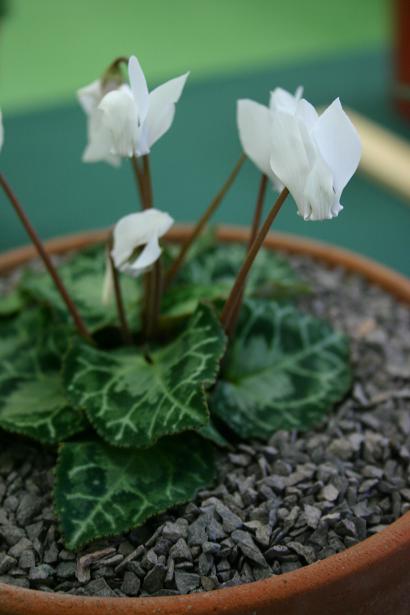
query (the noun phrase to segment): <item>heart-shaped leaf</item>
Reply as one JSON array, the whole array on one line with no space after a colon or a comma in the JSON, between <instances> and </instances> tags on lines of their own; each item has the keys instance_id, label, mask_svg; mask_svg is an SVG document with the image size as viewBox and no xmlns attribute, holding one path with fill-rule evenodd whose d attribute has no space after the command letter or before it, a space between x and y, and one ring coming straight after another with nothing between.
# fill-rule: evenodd
<instances>
[{"instance_id":1,"label":"heart-shaped leaf","mask_svg":"<svg viewBox=\"0 0 410 615\"><path fill-rule=\"evenodd\" d=\"M295 307L263 301L249 301L244 304L236 334L225 360L223 374L217 383L212 397L211 408L226 424L240 436L245 438L254 437L267 438L277 429L305 429L320 421L333 404L344 396L351 384L348 340L344 335L333 330L327 323L300 312Z\"/></svg>"},{"instance_id":2,"label":"heart-shaped leaf","mask_svg":"<svg viewBox=\"0 0 410 615\"><path fill-rule=\"evenodd\" d=\"M59 273L71 297L90 331L94 332L109 326L118 326L118 318L114 299L107 305L102 304L102 291L106 264L105 247L98 245L76 253L58 267ZM21 290L37 302L48 306L63 320L71 323L71 318L63 301L48 273L27 270L23 276L20 286ZM121 276L120 281L126 314L133 329L138 325L138 303L140 296L140 289L138 283L134 279L127 276Z\"/></svg>"},{"instance_id":3,"label":"heart-shaped leaf","mask_svg":"<svg viewBox=\"0 0 410 615\"><path fill-rule=\"evenodd\" d=\"M24 435L44 443L57 443L84 429L85 421L83 414L70 406L63 386L60 372L61 366L61 356L55 345L65 339L68 331L55 330L49 318L39 309L31 309L12 320L0 321L0 362L1 366L0 379L0 427L6 430Z\"/></svg>"},{"instance_id":4,"label":"heart-shaped leaf","mask_svg":"<svg viewBox=\"0 0 410 615\"><path fill-rule=\"evenodd\" d=\"M89 442L67 443L62 445L56 470L55 504L66 546L73 550L97 538L118 534L140 525L150 517L178 504L183 503L193 498L198 490L209 485L214 477L213 447L205 440L191 433L163 439L152 448L139 451L112 447L102 442Z\"/></svg>"},{"instance_id":5,"label":"heart-shaped leaf","mask_svg":"<svg viewBox=\"0 0 410 615\"><path fill-rule=\"evenodd\" d=\"M225 348L225 335L211 307L202 304L193 315L183 332L173 341L150 352L146 348L144 353L134 348L123 348L110 352L99 350L86 344L82 339L76 339L65 360L63 374L65 384L69 397L74 405L84 409L98 432L106 441L115 446L150 447L159 437L193 429L199 429L209 422L209 414L204 389L215 381L220 361Z\"/></svg>"},{"instance_id":6,"label":"heart-shaped leaf","mask_svg":"<svg viewBox=\"0 0 410 615\"><path fill-rule=\"evenodd\" d=\"M161 309L163 319L186 317L195 310L201 300L214 301L227 298L246 254L246 246L238 243L213 245L208 245L185 263L175 283L164 296ZM273 297L280 299L288 299L294 296L308 291L307 285L300 280L286 259L279 255L270 251L261 250L250 273L246 288L246 296Z\"/></svg>"}]
</instances>

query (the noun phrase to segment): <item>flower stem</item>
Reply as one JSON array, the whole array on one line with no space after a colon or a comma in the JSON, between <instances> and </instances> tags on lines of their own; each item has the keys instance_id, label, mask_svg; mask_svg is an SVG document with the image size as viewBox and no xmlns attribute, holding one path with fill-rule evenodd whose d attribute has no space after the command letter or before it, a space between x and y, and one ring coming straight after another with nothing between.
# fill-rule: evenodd
<instances>
[{"instance_id":1,"label":"flower stem","mask_svg":"<svg viewBox=\"0 0 410 615\"><path fill-rule=\"evenodd\" d=\"M255 209L254 214L248 245L248 250L250 249L257 235L260 225L261 218L263 210L263 206L265 198L266 190L268 182L268 176L262 173L261 177Z\"/></svg>"},{"instance_id":2,"label":"flower stem","mask_svg":"<svg viewBox=\"0 0 410 615\"><path fill-rule=\"evenodd\" d=\"M115 266L111 253L113 239L111 237L107 246L109 265L111 270L117 313L121 328L121 331L124 343L128 345L132 345L133 339L128 323L124 306L121 287L118 272Z\"/></svg>"},{"instance_id":3,"label":"flower stem","mask_svg":"<svg viewBox=\"0 0 410 615\"><path fill-rule=\"evenodd\" d=\"M268 176L262 173L260 181L257 198L254 213L250 235L248 243L248 251L250 250L259 230L260 224L268 181ZM230 321L229 330L226 331L228 337L232 337L238 321L246 286L246 279L242 290L238 295L236 302L232 309L232 314Z\"/></svg>"},{"instance_id":4,"label":"flower stem","mask_svg":"<svg viewBox=\"0 0 410 615\"><path fill-rule=\"evenodd\" d=\"M236 178L246 158L245 154L242 154L228 178L210 204L202 216L193 229L191 234L182 246L177 257L172 264L165 277L164 285L164 289L167 289L174 279L183 263L189 250L196 239L200 234L213 214L216 210Z\"/></svg>"},{"instance_id":5,"label":"flower stem","mask_svg":"<svg viewBox=\"0 0 410 615\"><path fill-rule=\"evenodd\" d=\"M252 265L257 255L272 224L280 210L289 193L288 189L285 187L280 194L269 213L262 227L258 233L240 269L232 289L222 311L221 318L221 323L226 332L230 330L232 316L238 301L240 299L247 276Z\"/></svg>"},{"instance_id":6,"label":"flower stem","mask_svg":"<svg viewBox=\"0 0 410 615\"><path fill-rule=\"evenodd\" d=\"M151 176L150 170L149 155L147 154L143 156L143 174L145 189L146 200L145 209L153 207L153 196Z\"/></svg>"},{"instance_id":7,"label":"flower stem","mask_svg":"<svg viewBox=\"0 0 410 615\"><path fill-rule=\"evenodd\" d=\"M94 343L88 330L77 309L67 291L59 275L43 245L39 237L30 222L27 216L4 176L0 173L0 183L3 189L36 249L53 281L72 318L79 333L91 343Z\"/></svg>"},{"instance_id":8,"label":"flower stem","mask_svg":"<svg viewBox=\"0 0 410 615\"><path fill-rule=\"evenodd\" d=\"M146 199L145 190L144 177L139 165L137 158L134 154L130 159L133 170L140 198L141 206L142 210L146 208Z\"/></svg>"},{"instance_id":9,"label":"flower stem","mask_svg":"<svg viewBox=\"0 0 410 615\"><path fill-rule=\"evenodd\" d=\"M155 263L151 272L151 299L148 317L146 335L148 339L154 338L158 323L162 293L162 266L160 258Z\"/></svg>"}]
</instances>

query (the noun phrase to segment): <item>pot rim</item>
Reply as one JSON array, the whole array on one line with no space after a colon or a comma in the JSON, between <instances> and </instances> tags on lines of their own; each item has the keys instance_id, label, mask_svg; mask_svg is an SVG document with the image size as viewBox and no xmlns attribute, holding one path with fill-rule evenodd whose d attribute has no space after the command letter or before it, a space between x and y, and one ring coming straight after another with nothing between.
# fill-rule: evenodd
<instances>
[{"instance_id":1,"label":"pot rim","mask_svg":"<svg viewBox=\"0 0 410 615\"><path fill-rule=\"evenodd\" d=\"M260 610L282 605L284 601L321 588L328 588L348 577L354 577L365 570L381 568L397 557L402 558L410 552L410 511L380 532L341 552L297 570L263 580L208 592L169 597L109 598L78 596L60 593L49 593L0 583L0 613L9 613L15 615L56 615L66 615L80 613L82 609L100 610L101 615L112 613L142 615L171 615L186 613L193 615L204 615L215 612L233 615L238 612L239 605L248 607L256 614ZM341 266L354 273L359 273L397 298L410 305L410 280L398 273L369 259L339 247L283 233L270 233L265 241L265 248L297 254L305 254L322 261L329 266ZM58 254L75 250L104 240L108 234L108 229L70 235L53 239L44 243L51 254ZM0 254L0 275L26 262L37 255L33 246L26 246ZM245 242L250 234L246 228L222 226L217 231L218 240L224 242ZM187 225L177 225L167 234L167 240L181 242L188 234L191 227Z\"/></svg>"}]
</instances>

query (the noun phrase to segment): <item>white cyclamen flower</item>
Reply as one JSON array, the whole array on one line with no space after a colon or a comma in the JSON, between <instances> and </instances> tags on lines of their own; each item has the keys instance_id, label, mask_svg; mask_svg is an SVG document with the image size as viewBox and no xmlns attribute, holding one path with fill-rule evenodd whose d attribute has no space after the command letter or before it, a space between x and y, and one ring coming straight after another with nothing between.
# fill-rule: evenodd
<instances>
[{"instance_id":1,"label":"white cyclamen flower","mask_svg":"<svg viewBox=\"0 0 410 615\"><path fill-rule=\"evenodd\" d=\"M148 154L153 144L168 131L172 124L175 113L175 105L182 93L188 73L173 79L159 86L149 93L144 74L136 57L131 56L128 67L130 86L124 85L117 90L109 93L103 98L99 105L99 109L103 115L102 121L105 128L110 132L112 141L112 153L123 157L138 156Z\"/></svg>"},{"instance_id":2,"label":"white cyclamen flower","mask_svg":"<svg viewBox=\"0 0 410 615\"><path fill-rule=\"evenodd\" d=\"M78 90L77 95L80 104L87 116L87 121L88 143L83 153L83 162L94 162L105 161L115 166L120 165L120 157L112 153L112 143L111 134L103 122L103 114L98 108L101 101L107 93L117 88L119 83L112 81L103 84L101 80L97 80Z\"/></svg>"},{"instance_id":3,"label":"white cyclamen flower","mask_svg":"<svg viewBox=\"0 0 410 615\"><path fill-rule=\"evenodd\" d=\"M4 141L4 131L2 119L2 113L0 109L0 151L1 151Z\"/></svg>"},{"instance_id":4,"label":"white cyclamen flower","mask_svg":"<svg viewBox=\"0 0 410 615\"><path fill-rule=\"evenodd\" d=\"M296 100L282 90L274 90L271 100L272 128L271 169L292 195L297 205L299 214L306 220L321 220L333 218L343 209L340 200L342 192L356 170L360 161L361 149L359 135L337 99L319 116L314 107L306 99Z\"/></svg>"},{"instance_id":5,"label":"white cyclamen flower","mask_svg":"<svg viewBox=\"0 0 410 615\"><path fill-rule=\"evenodd\" d=\"M168 213L151 208L141 212L130 214L120 219L113 230L113 247L111 254L116 268L135 277L139 276L151 268L161 255L161 248L159 244L159 238L166 234L175 222Z\"/></svg>"},{"instance_id":6,"label":"white cyclamen flower","mask_svg":"<svg viewBox=\"0 0 410 615\"><path fill-rule=\"evenodd\" d=\"M237 101L237 121L240 139L243 150L248 157L257 167L261 172L268 176L276 190L281 191L283 187L281 182L272 169L270 162L272 150L272 115L271 108L249 99L242 99ZM302 94L301 88L298 88L294 96L284 90L277 88L271 97L271 106L274 99L283 100L285 104L289 105L293 104L296 105Z\"/></svg>"}]
</instances>

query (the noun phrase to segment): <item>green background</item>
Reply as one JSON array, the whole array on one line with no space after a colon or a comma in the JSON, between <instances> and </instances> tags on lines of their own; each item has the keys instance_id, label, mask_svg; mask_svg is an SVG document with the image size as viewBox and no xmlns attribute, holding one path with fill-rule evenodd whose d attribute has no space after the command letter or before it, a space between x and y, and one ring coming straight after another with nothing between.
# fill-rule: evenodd
<instances>
[{"instance_id":1,"label":"green background","mask_svg":"<svg viewBox=\"0 0 410 615\"><path fill-rule=\"evenodd\" d=\"M390 93L393 80L390 55L391 4L384 0L305 1L249 0L178 0L143 3L138 0L102 1L13 0L0 32L0 103L5 113L6 140L0 163L43 237L113 224L119 216L136 208L136 192L126 160L118 171L102 163L88 166L80 162L85 140L85 120L75 100L75 89L95 79L114 56L136 52L146 73L150 86L190 69L192 73L178 108L173 129L156 145L152 153L155 205L170 212L179 222L197 219L241 153L235 123L235 100L244 96L267 103L269 91L277 85L293 90L303 83L306 97L316 104L327 104L337 95L346 103L405 136L410 136L409 126L393 112ZM410 209L403 200L357 174L341 198L346 210L335 220L322 223L303 223L291 203L282 210L274 228L309 236L342 245L378 259L403 272L410 273L409 249ZM257 171L248 163L216 218L227 223L249 224L258 182ZM0 249L27 242L25 236L3 197L1 201Z\"/></svg>"}]
</instances>

